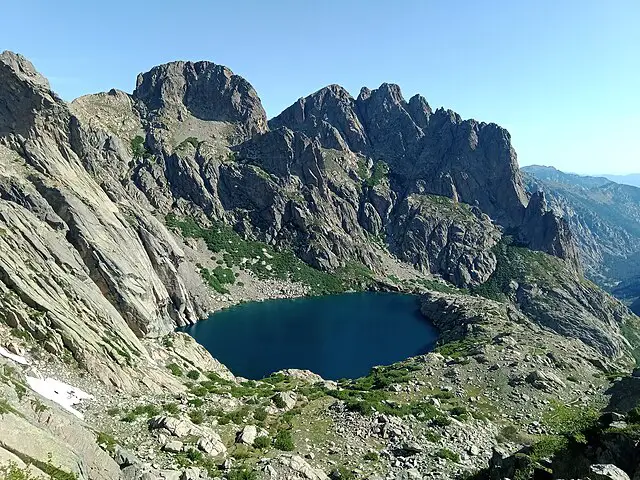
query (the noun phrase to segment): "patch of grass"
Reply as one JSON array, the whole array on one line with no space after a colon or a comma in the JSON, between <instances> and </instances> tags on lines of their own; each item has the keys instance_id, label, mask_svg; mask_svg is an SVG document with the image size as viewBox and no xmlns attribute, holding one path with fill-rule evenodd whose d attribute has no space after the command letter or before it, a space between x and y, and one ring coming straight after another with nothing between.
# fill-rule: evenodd
<instances>
[{"instance_id":1,"label":"patch of grass","mask_svg":"<svg viewBox=\"0 0 640 480\"><path fill-rule=\"evenodd\" d=\"M578 443L586 443L585 432L592 429L597 426L599 417L599 412L595 409L587 407L573 406L569 406L556 402L550 412L546 412L543 416L543 422L554 434L563 436Z\"/></svg>"},{"instance_id":2,"label":"patch of grass","mask_svg":"<svg viewBox=\"0 0 640 480\"><path fill-rule=\"evenodd\" d=\"M105 446L106 450L111 453L115 452L115 447L117 444L113 436L104 432L99 432L97 435L97 443Z\"/></svg>"},{"instance_id":3,"label":"patch of grass","mask_svg":"<svg viewBox=\"0 0 640 480\"><path fill-rule=\"evenodd\" d=\"M187 378L194 380L198 380L198 379L200 376L200 372L197 370L190 370L187 374Z\"/></svg>"},{"instance_id":4,"label":"patch of grass","mask_svg":"<svg viewBox=\"0 0 640 480\"><path fill-rule=\"evenodd\" d=\"M333 480L355 480L356 478L355 474L345 466L337 466L330 474L330 478Z\"/></svg>"},{"instance_id":5,"label":"patch of grass","mask_svg":"<svg viewBox=\"0 0 640 480\"><path fill-rule=\"evenodd\" d=\"M145 404L143 405L139 405L135 407L125 414L125 416L121 418L121 422L122 421L130 423L135 421L139 416L153 417L159 415L161 412L160 408L153 404Z\"/></svg>"},{"instance_id":6,"label":"patch of grass","mask_svg":"<svg viewBox=\"0 0 640 480\"><path fill-rule=\"evenodd\" d=\"M121 412L121 409L118 407L110 407L106 412L109 416L114 417L118 416Z\"/></svg>"},{"instance_id":7,"label":"patch of grass","mask_svg":"<svg viewBox=\"0 0 640 480\"><path fill-rule=\"evenodd\" d=\"M446 357L450 357L454 359L459 359L460 357L464 357L472 355L477 352L478 346L477 340L470 338L463 338L463 339L451 341L436 347L434 351Z\"/></svg>"}]
</instances>

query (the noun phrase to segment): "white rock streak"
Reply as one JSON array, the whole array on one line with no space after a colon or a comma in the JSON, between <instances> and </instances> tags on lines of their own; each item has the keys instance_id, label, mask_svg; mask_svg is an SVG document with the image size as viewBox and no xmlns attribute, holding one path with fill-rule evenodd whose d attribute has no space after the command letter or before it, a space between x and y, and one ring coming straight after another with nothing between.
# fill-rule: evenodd
<instances>
[{"instance_id":1,"label":"white rock streak","mask_svg":"<svg viewBox=\"0 0 640 480\"><path fill-rule=\"evenodd\" d=\"M22 365L27 365L29 364L28 360L24 357L10 352L6 349L4 347L0 347L0 355L4 357Z\"/></svg>"}]
</instances>

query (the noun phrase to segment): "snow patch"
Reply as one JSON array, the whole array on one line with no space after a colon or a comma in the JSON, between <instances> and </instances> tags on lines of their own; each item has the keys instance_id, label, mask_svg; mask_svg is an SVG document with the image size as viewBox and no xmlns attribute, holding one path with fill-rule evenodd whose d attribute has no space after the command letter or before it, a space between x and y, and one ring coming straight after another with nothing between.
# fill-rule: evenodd
<instances>
[{"instance_id":1,"label":"snow patch","mask_svg":"<svg viewBox=\"0 0 640 480\"><path fill-rule=\"evenodd\" d=\"M3 347L0 347L0 355L22 365L28 365L29 363L27 359L23 356L12 353Z\"/></svg>"},{"instance_id":2,"label":"snow patch","mask_svg":"<svg viewBox=\"0 0 640 480\"><path fill-rule=\"evenodd\" d=\"M26 380L31 389L38 393L42 396L56 403L69 412L82 419L84 418L83 414L72 407L83 400L95 398L93 396L75 387L51 378L42 379L34 377L26 376Z\"/></svg>"}]
</instances>

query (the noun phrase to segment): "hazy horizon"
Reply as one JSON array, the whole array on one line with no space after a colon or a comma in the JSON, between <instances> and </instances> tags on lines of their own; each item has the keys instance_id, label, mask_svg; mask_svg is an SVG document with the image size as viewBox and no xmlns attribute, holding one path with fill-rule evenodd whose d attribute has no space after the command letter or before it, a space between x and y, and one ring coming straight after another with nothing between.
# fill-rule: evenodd
<instances>
[{"instance_id":1,"label":"hazy horizon","mask_svg":"<svg viewBox=\"0 0 640 480\"><path fill-rule=\"evenodd\" d=\"M6 6L5 16L12 19L0 33L0 47L26 55L50 81L52 88L66 100L113 88L132 92L137 74L159 64L177 60L208 60L227 66L254 85L270 118L302 97L335 82L356 96L363 85L373 89L384 82L399 84L406 99L420 92L434 108L455 109L462 117L497 123L510 131L520 165L552 165L564 171L590 175L615 174L637 173L640 162L640 147L635 140L640 123L640 97L635 93L640 80L640 31L635 23L640 16L640 1L620 0L613 5L573 0L559 3L547 0L528 5L499 0L488 6L465 0L449 4L423 1L401 0L391 8L384 2L340 2L334 0L311 6L292 1L260 2L238 0L232 4L216 4L202 0L180 3L159 1L149 10L145 5L115 0L96 15L95 5L29 0Z\"/></svg>"}]
</instances>

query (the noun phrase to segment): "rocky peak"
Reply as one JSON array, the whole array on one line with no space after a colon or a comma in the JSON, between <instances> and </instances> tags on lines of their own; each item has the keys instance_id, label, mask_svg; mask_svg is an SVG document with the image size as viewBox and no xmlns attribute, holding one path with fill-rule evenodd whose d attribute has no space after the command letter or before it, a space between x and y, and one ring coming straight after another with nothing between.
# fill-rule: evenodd
<instances>
[{"instance_id":1,"label":"rocky peak","mask_svg":"<svg viewBox=\"0 0 640 480\"><path fill-rule=\"evenodd\" d=\"M48 81L36 71L33 65L21 55L6 51L0 54L0 136L11 134L16 134L24 138L28 137L29 133L33 128L37 120L39 111L51 110L48 122L57 121L59 117L64 116L64 110L63 102L50 90Z\"/></svg>"},{"instance_id":2,"label":"rocky peak","mask_svg":"<svg viewBox=\"0 0 640 480\"><path fill-rule=\"evenodd\" d=\"M358 115L356 103L352 96L342 87L338 85L330 85L304 98L300 99L295 103L269 122L271 128L278 128L284 126L303 132L311 137L317 137L323 146L340 150L350 149L354 151L360 151L366 149L368 145L368 140L361 121Z\"/></svg>"},{"instance_id":3,"label":"rocky peak","mask_svg":"<svg viewBox=\"0 0 640 480\"><path fill-rule=\"evenodd\" d=\"M171 116L176 115L179 120L188 114L200 120L239 123L248 136L268 130L266 115L258 95L250 83L226 67L205 61L193 62L178 61L154 67L149 71L138 76L136 89L133 94L134 98L142 102L151 114Z\"/></svg>"},{"instance_id":4,"label":"rocky peak","mask_svg":"<svg viewBox=\"0 0 640 480\"><path fill-rule=\"evenodd\" d=\"M22 79L27 80L48 90L50 89L48 80L37 71L31 62L22 55L9 51L5 51L0 54L0 61L13 70L15 74L21 77Z\"/></svg>"}]
</instances>

